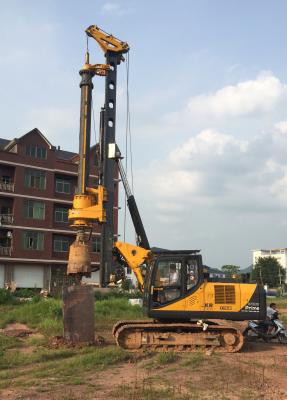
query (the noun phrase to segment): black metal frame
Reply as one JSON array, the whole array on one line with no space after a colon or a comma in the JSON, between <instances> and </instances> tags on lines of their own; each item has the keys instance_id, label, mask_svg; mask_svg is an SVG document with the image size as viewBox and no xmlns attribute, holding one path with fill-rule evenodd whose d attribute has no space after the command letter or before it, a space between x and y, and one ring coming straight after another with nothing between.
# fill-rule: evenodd
<instances>
[{"instance_id":1,"label":"black metal frame","mask_svg":"<svg viewBox=\"0 0 287 400\"><path fill-rule=\"evenodd\" d=\"M109 144L115 144L116 110L117 76L117 66L120 62L122 58L122 54L109 51L106 54L106 62L110 67L107 73L105 84L105 105L103 129L102 142L101 148L103 153L101 156L102 164L102 171L101 184L107 189L107 202L105 203L106 217L106 222L102 227L101 243L100 280L100 285L104 287L110 283L110 275L113 270L113 258L114 236L114 179L116 170L115 159L113 158L109 158Z\"/></svg>"}]
</instances>

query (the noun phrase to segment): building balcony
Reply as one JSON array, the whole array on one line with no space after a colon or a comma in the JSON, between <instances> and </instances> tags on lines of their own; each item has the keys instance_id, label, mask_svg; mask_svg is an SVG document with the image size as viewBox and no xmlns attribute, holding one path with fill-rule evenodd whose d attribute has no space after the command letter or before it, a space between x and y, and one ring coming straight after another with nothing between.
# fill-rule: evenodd
<instances>
[{"instance_id":1,"label":"building balcony","mask_svg":"<svg viewBox=\"0 0 287 400\"><path fill-rule=\"evenodd\" d=\"M12 249L11 245L10 247L4 247L0 246L0 256L11 256L12 254Z\"/></svg>"},{"instance_id":2,"label":"building balcony","mask_svg":"<svg viewBox=\"0 0 287 400\"><path fill-rule=\"evenodd\" d=\"M4 181L0 182L0 191L3 191L14 192L15 188L15 187L14 183L10 182L7 182Z\"/></svg>"},{"instance_id":3,"label":"building balcony","mask_svg":"<svg viewBox=\"0 0 287 400\"><path fill-rule=\"evenodd\" d=\"M4 224L13 224L13 219L14 221L13 214L0 214L0 226Z\"/></svg>"}]
</instances>

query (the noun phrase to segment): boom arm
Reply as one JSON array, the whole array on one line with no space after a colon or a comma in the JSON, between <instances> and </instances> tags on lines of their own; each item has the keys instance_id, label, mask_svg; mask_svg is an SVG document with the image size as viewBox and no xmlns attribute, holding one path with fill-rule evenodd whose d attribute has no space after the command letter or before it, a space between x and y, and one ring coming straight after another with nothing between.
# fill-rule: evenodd
<instances>
[{"instance_id":1,"label":"boom arm","mask_svg":"<svg viewBox=\"0 0 287 400\"><path fill-rule=\"evenodd\" d=\"M140 266L141 265L148 260L151 255L150 251L137 246L126 243L120 242L116 242L115 247L119 252L125 261L134 273L137 279L140 289L143 293L144 287L144 278Z\"/></svg>"},{"instance_id":2,"label":"boom arm","mask_svg":"<svg viewBox=\"0 0 287 400\"><path fill-rule=\"evenodd\" d=\"M147 250L151 249L150 248L149 242L146 234L136 202L136 201L130 189L126 175L120 159L117 159L118 166L120 175L124 186L127 199L127 203L133 223L136 232L137 238L137 245Z\"/></svg>"}]
</instances>

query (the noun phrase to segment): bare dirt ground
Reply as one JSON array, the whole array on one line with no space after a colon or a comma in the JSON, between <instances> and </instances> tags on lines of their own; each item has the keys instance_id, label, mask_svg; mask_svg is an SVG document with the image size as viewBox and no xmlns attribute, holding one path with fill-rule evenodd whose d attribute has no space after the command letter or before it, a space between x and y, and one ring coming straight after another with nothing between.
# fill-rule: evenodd
<instances>
[{"instance_id":1,"label":"bare dirt ground","mask_svg":"<svg viewBox=\"0 0 287 400\"><path fill-rule=\"evenodd\" d=\"M54 376L41 378L36 376L37 366L17 366L17 374L13 377L15 370L11 370L11 385L0 390L0 399L15 400L87 400L128 399L134 400L173 399L183 400L192 399L227 400L254 399L283 400L287 399L287 346L274 343L250 342L245 344L241 352L233 354L224 354L214 353L209 355L202 353L174 354L168 358L161 354L147 354L143 353L133 354L127 361L109 365L103 370L92 370L86 371L78 377L74 375L73 380ZM28 328L24 325L12 325L5 328L7 331L22 332ZM25 380L27 375L26 384L19 384L19 379ZM33 346L27 346L27 353L33 350ZM282 310L283 314L287 314L287 310ZM24 336L21 340L27 340Z\"/></svg>"},{"instance_id":2,"label":"bare dirt ground","mask_svg":"<svg viewBox=\"0 0 287 400\"><path fill-rule=\"evenodd\" d=\"M249 343L241 353L231 354L203 356L199 361L189 356L183 356L165 364L157 363L156 359L157 355L143 355L132 361L113 366L104 371L89 373L85 375L81 382L74 385L56 382L50 379L45 379L40 386L35 387L23 388L11 387L0 392L0 398L10 400L54 400L93 399L97 400L116 399L130 399L134 400L143 399L220 399L224 400L251 399L259 399L282 400L287 399L287 346L261 343Z\"/></svg>"}]
</instances>

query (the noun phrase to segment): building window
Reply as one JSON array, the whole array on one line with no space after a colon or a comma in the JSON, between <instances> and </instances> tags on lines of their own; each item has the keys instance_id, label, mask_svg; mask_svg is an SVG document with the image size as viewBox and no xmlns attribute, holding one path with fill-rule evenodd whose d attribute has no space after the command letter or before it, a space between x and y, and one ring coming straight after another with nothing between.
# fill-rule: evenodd
<instances>
[{"instance_id":1,"label":"building window","mask_svg":"<svg viewBox=\"0 0 287 400\"><path fill-rule=\"evenodd\" d=\"M12 183L12 178L9 176L2 176L2 182L6 184L8 184Z\"/></svg>"},{"instance_id":2,"label":"building window","mask_svg":"<svg viewBox=\"0 0 287 400\"><path fill-rule=\"evenodd\" d=\"M53 244L53 248L55 252L68 252L69 250L70 240L69 238L65 236L55 235L54 237Z\"/></svg>"},{"instance_id":3,"label":"building window","mask_svg":"<svg viewBox=\"0 0 287 400\"><path fill-rule=\"evenodd\" d=\"M24 203L24 216L25 218L29 218L43 220L45 219L45 206L44 202L35 201L31 200L25 200Z\"/></svg>"},{"instance_id":4,"label":"building window","mask_svg":"<svg viewBox=\"0 0 287 400\"><path fill-rule=\"evenodd\" d=\"M27 145L26 148L26 155L36 158L45 159L47 158L47 150L46 148L35 145Z\"/></svg>"},{"instance_id":5,"label":"building window","mask_svg":"<svg viewBox=\"0 0 287 400\"><path fill-rule=\"evenodd\" d=\"M55 190L57 193L61 193L70 194L71 192L71 182L63 179L56 178Z\"/></svg>"},{"instance_id":6,"label":"building window","mask_svg":"<svg viewBox=\"0 0 287 400\"><path fill-rule=\"evenodd\" d=\"M37 170L27 168L25 171L24 183L26 187L39 189L44 190L46 187L46 176L45 172Z\"/></svg>"},{"instance_id":7,"label":"building window","mask_svg":"<svg viewBox=\"0 0 287 400\"><path fill-rule=\"evenodd\" d=\"M54 218L55 222L68 223L68 208L67 208L60 206L55 206L54 213Z\"/></svg>"},{"instance_id":8,"label":"building window","mask_svg":"<svg viewBox=\"0 0 287 400\"><path fill-rule=\"evenodd\" d=\"M30 231L24 231L23 235L24 243L24 249L41 250L45 249L44 248L44 233L40 232Z\"/></svg>"},{"instance_id":9,"label":"building window","mask_svg":"<svg viewBox=\"0 0 287 400\"><path fill-rule=\"evenodd\" d=\"M92 237L92 252L99 253L100 251L101 245L101 241L100 237Z\"/></svg>"}]
</instances>

